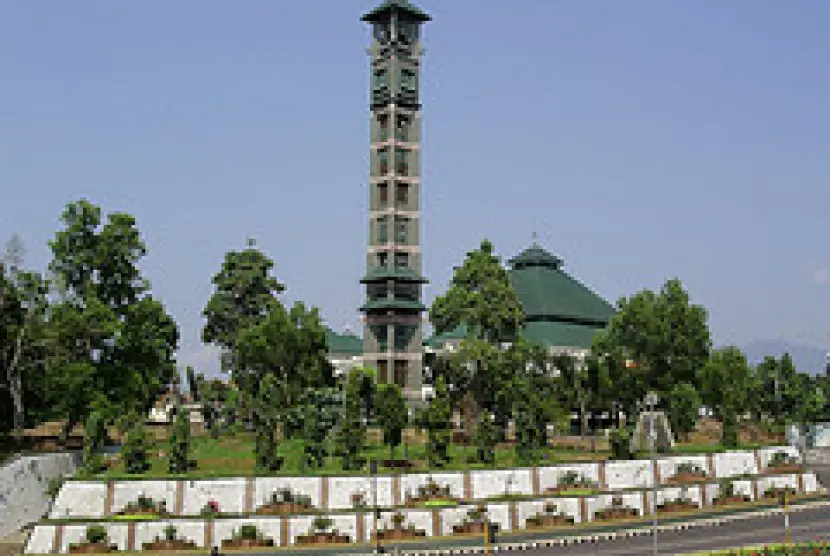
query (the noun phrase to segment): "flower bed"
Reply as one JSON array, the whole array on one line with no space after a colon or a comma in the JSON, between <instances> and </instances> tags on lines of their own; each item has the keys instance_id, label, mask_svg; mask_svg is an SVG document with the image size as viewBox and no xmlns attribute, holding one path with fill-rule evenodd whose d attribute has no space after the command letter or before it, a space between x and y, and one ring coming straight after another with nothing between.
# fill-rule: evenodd
<instances>
[{"instance_id":1,"label":"flower bed","mask_svg":"<svg viewBox=\"0 0 830 556\"><path fill-rule=\"evenodd\" d=\"M413 524L404 525L405 521L405 517L400 513L396 513L391 517L393 527L377 531L377 537L381 540L406 540L426 537L426 531L415 528ZM374 533L371 537L375 538Z\"/></svg>"},{"instance_id":2,"label":"flower bed","mask_svg":"<svg viewBox=\"0 0 830 556\"><path fill-rule=\"evenodd\" d=\"M457 504L459 501L451 495L449 486L440 486L430 477L426 485L422 485L418 487L417 494L413 495L407 494L405 505L409 507L416 507L423 506L438 507Z\"/></svg>"},{"instance_id":3,"label":"flower bed","mask_svg":"<svg viewBox=\"0 0 830 556\"><path fill-rule=\"evenodd\" d=\"M594 519L600 521L618 519L628 519L639 516L639 513L637 509L626 506L622 498L615 496L612 500L611 505L594 513Z\"/></svg>"},{"instance_id":4,"label":"flower bed","mask_svg":"<svg viewBox=\"0 0 830 556\"><path fill-rule=\"evenodd\" d=\"M589 495L596 494L599 490L599 485L573 471L568 471L558 478L556 486L545 489L544 494L549 495L573 494L576 495Z\"/></svg>"},{"instance_id":5,"label":"flower bed","mask_svg":"<svg viewBox=\"0 0 830 556\"><path fill-rule=\"evenodd\" d=\"M529 529L570 525L574 524L575 521L573 517L562 512L559 512L555 504L551 503L546 503L543 512L528 518L525 526Z\"/></svg>"},{"instance_id":6,"label":"flower bed","mask_svg":"<svg viewBox=\"0 0 830 556\"><path fill-rule=\"evenodd\" d=\"M708 477L705 471L700 467L690 462L683 462L678 465L674 474L665 480L663 484L682 484L706 482Z\"/></svg>"},{"instance_id":7,"label":"flower bed","mask_svg":"<svg viewBox=\"0 0 830 556\"><path fill-rule=\"evenodd\" d=\"M169 515L164 501L158 502L143 494L140 494L135 501L128 503L117 515L125 516L129 515L134 516L163 517Z\"/></svg>"},{"instance_id":8,"label":"flower bed","mask_svg":"<svg viewBox=\"0 0 830 556\"><path fill-rule=\"evenodd\" d=\"M274 542L271 538L266 538L260 533L255 525L246 524L241 526L232 536L230 539L226 539L222 541L222 548L241 549L245 549L267 547L274 547Z\"/></svg>"},{"instance_id":9,"label":"flower bed","mask_svg":"<svg viewBox=\"0 0 830 556\"><path fill-rule=\"evenodd\" d=\"M183 539L177 537L177 528L171 524L164 528L164 538L156 537L153 541L142 543L143 550L156 551L189 550L193 550L198 548L194 542L189 540Z\"/></svg>"},{"instance_id":10,"label":"flower bed","mask_svg":"<svg viewBox=\"0 0 830 556\"><path fill-rule=\"evenodd\" d=\"M332 519L321 517L316 517L312 524L312 530L304 535L298 535L296 538L296 544L300 545L319 544L341 544L350 543L351 539L348 535L342 534L336 529L331 529L333 524Z\"/></svg>"},{"instance_id":11,"label":"flower bed","mask_svg":"<svg viewBox=\"0 0 830 556\"><path fill-rule=\"evenodd\" d=\"M661 513L672 513L694 511L698 509L698 505L692 501L687 499L676 499L669 501L657 505L657 511Z\"/></svg>"},{"instance_id":12,"label":"flower bed","mask_svg":"<svg viewBox=\"0 0 830 556\"><path fill-rule=\"evenodd\" d=\"M99 525L91 525L86 528L84 541L76 544L70 544L68 548L69 553L105 553L118 551L117 546L110 544L107 535L106 529Z\"/></svg>"},{"instance_id":13,"label":"flower bed","mask_svg":"<svg viewBox=\"0 0 830 556\"><path fill-rule=\"evenodd\" d=\"M311 499L309 496L295 493L286 488L272 493L269 501L257 508L256 514L281 515L299 513L307 513L315 510L311 503Z\"/></svg>"}]
</instances>

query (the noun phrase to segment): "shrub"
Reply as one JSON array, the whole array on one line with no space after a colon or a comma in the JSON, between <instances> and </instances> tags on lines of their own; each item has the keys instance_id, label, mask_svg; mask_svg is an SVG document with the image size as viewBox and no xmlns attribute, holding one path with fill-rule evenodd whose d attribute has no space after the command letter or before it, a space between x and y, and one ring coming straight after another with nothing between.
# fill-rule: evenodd
<instances>
[{"instance_id":1,"label":"shrub","mask_svg":"<svg viewBox=\"0 0 830 556\"><path fill-rule=\"evenodd\" d=\"M320 516L315 518L312 523L312 526L315 531L324 532L332 527L333 523L331 519L324 517Z\"/></svg>"},{"instance_id":2,"label":"shrub","mask_svg":"<svg viewBox=\"0 0 830 556\"><path fill-rule=\"evenodd\" d=\"M103 526L99 525L91 525L86 528L85 537L86 542L90 544L106 544L108 540L107 531Z\"/></svg>"},{"instance_id":3,"label":"shrub","mask_svg":"<svg viewBox=\"0 0 830 556\"><path fill-rule=\"evenodd\" d=\"M240 527L237 534L238 538L246 540L255 540L259 538L259 532L256 526L252 524L245 524Z\"/></svg>"},{"instance_id":4,"label":"shrub","mask_svg":"<svg viewBox=\"0 0 830 556\"><path fill-rule=\"evenodd\" d=\"M177 534L177 528L171 524L164 527L164 532L165 540L170 541L175 541Z\"/></svg>"},{"instance_id":5,"label":"shrub","mask_svg":"<svg viewBox=\"0 0 830 556\"><path fill-rule=\"evenodd\" d=\"M631 448L631 432L625 428L618 428L611 431L609 435L609 438L611 450L611 458L617 460L632 459L633 455Z\"/></svg>"}]
</instances>

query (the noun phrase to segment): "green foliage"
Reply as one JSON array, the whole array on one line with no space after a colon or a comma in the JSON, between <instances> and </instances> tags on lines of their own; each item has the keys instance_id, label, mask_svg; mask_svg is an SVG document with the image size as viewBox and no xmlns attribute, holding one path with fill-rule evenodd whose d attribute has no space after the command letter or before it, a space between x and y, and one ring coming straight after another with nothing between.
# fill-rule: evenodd
<instances>
[{"instance_id":1,"label":"green foliage","mask_svg":"<svg viewBox=\"0 0 830 556\"><path fill-rule=\"evenodd\" d=\"M497 441L497 431L489 414L484 413L479 415L471 441L476 448L476 460L481 463L492 464L495 462L495 448Z\"/></svg>"},{"instance_id":2,"label":"green foliage","mask_svg":"<svg viewBox=\"0 0 830 556\"><path fill-rule=\"evenodd\" d=\"M200 399L199 385L199 381L194 368L191 366L187 366L186 371L186 375L188 386L189 393L193 402L198 402Z\"/></svg>"},{"instance_id":3,"label":"green foliage","mask_svg":"<svg viewBox=\"0 0 830 556\"><path fill-rule=\"evenodd\" d=\"M278 454L277 430L280 415L279 410L285 400L284 386L275 376L269 374L263 378L258 389L258 395L254 411L254 420L256 440L255 447L257 467L262 470L275 471L281 467L282 461Z\"/></svg>"},{"instance_id":4,"label":"green foliage","mask_svg":"<svg viewBox=\"0 0 830 556\"><path fill-rule=\"evenodd\" d=\"M87 474L96 474L106 469L106 465L101 451L104 447L106 436L106 422L100 410L97 411L93 410L87 417L85 424L85 430L83 448L83 472Z\"/></svg>"},{"instance_id":5,"label":"green foliage","mask_svg":"<svg viewBox=\"0 0 830 556\"><path fill-rule=\"evenodd\" d=\"M132 421L132 425L125 435L124 441L121 448L121 453L126 473L131 474L142 474L149 470L151 466L148 455L151 445L149 434L142 418L136 416Z\"/></svg>"},{"instance_id":6,"label":"green foliage","mask_svg":"<svg viewBox=\"0 0 830 556\"><path fill-rule=\"evenodd\" d=\"M400 387L395 384L379 384L377 390L375 408L377 419L383 430L383 443L390 447L391 458L394 459L395 448L402 443L402 433L408 422L408 414L405 402Z\"/></svg>"},{"instance_id":7,"label":"green foliage","mask_svg":"<svg viewBox=\"0 0 830 556\"><path fill-rule=\"evenodd\" d=\"M707 322L707 312L702 306L691 304L687 293L678 279L667 280L658 294L646 289L628 298L621 298L617 303L618 312L612 319L607 330L602 333L595 343L595 352L599 357L606 356L620 366L627 359L638 363L637 371L619 368L611 375L623 377L627 383L625 389L617 388L618 392L626 394L625 405L632 407L637 400L641 400L648 390L653 390L664 397L676 383L685 382L696 384L696 374L707 360L711 349L711 337Z\"/></svg>"},{"instance_id":8,"label":"green foliage","mask_svg":"<svg viewBox=\"0 0 830 556\"><path fill-rule=\"evenodd\" d=\"M237 533L234 537L246 540L256 540L261 536L256 526L252 524L245 524L240 526Z\"/></svg>"},{"instance_id":9,"label":"green foliage","mask_svg":"<svg viewBox=\"0 0 830 556\"><path fill-rule=\"evenodd\" d=\"M689 383L683 382L675 385L669 393L668 402L668 418L673 431L679 436L685 438L694 430L698 417L698 413L702 404L699 394L693 385Z\"/></svg>"},{"instance_id":10,"label":"green foliage","mask_svg":"<svg viewBox=\"0 0 830 556\"><path fill-rule=\"evenodd\" d=\"M187 472L189 468L190 436L190 425L188 412L180 406L176 406L173 418L172 430L169 439L169 445L168 452L169 454L168 469L171 474L183 474Z\"/></svg>"},{"instance_id":11,"label":"green foliage","mask_svg":"<svg viewBox=\"0 0 830 556\"><path fill-rule=\"evenodd\" d=\"M164 528L164 536L166 541L172 541L176 540L177 535L178 531L174 525L170 524Z\"/></svg>"},{"instance_id":12,"label":"green foliage","mask_svg":"<svg viewBox=\"0 0 830 556\"><path fill-rule=\"evenodd\" d=\"M543 418L543 414L540 408L541 404L539 393L532 389L530 384L526 383L520 389L521 395L514 405L514 409L516 442L515 447L517 460L523 465L535 464L540 460L542 452L546 444L546 424Z\"/></svg>"},{"instance_id":13,"label":"green foliage","mask_svg":"<svg viewBox=\"0 0 830 556\"><path fill-rule=\"evenodd\" d=\"M343 418L339 425L335 439L336 446L335 451L338 456L342 458L343 470L354 470L361 469L366 462L362 455L366 440L366 426L362 417L362 412L365 406L365 392L373 389L373 376L361 368L351 370L346 380L345 391L345 404Z\"/></svg>"},{"instance_id":14,"label":"green foliage","mask_svg":"<svg viewBox=\"0 0 830 556\"><path fill-rule=\"evenodd\" d=\"M722 421L723 425L723 444L732 447L738 445L738 416L744 414L748 409L748 393L751 382L751 373L745 357L736 347L728 347L711 352L711 356L700 373L701 391L702 400L707 407L711 408ZM723 385L730 385L726 389Z\"/></svg>"},{"instance_id":15,"label":"green foliage","mask_svg":"<svg viewBox=\"0 0 830 556\"><path fill-rule=\"evenodd\" d=\"M615 428L609 432L609 440L611 451L611 458L617 460L625 460L634 458L631 448L632 432L627 428Z\"/></svg>"},{"instance_id":16,"label":"green foliage","mask_svg":"<svg viewBox=\"0 0 830 556\"><path fill-rule=\"evenodd\" d=\"M524 314L508 275L499 258L493 254L493 244L485 239L478 249L469 252L462 266L456 268L448 291L443 295L436 298L430 310L430 319L438 334L450 331L461 325L466 325L472 337L483 339L490 343L515 340L524 321Z\"/></svg>"},{"instance_id":17,"label":"green foliage","mask_svg":"<svg viewBox=\"0 0 830 556\"><path fill-rule=\"evenodd\" d=\"M147 251L132 215L112 212L103 223L100 209L84 199L68 205L62 216L63 229L58 231L50 245L53 255L50 268L58 288L57 302L51 309L48 331L48 378L50 390L61 393L55 404L58 414L72 422L86 418L93 406L105 407L110 416L127 412L145 413L175 374L174 354L178 344L178 328L161 303L149 296L149 285L141 276L138 264Z\"/></svg>"},{"instance_id":18,"label":"green foliage","mask_svg":"<svg viewBox=\"0 0 830 556\"><path fill-rule=\"evenodd\" d=\"M428 437L427 446L427 451L430 467L442 467L450 461L449 451L452 424L451 419L452 410L449 394L443 377L439 376L435 382L435 396L423 413L423 425L427 430Z\"/></svg>"},{"instance_id":19,"label":"green foliage","mask_svg":"<svg viewBox=\"0 0 830 556\"><path fill-rule=\"evenodd\" d=\"M86 527L85 536L85 541L90 544L106 544L108 540L107 532L104 526L100 525L90 525Z\"/></svg>"},{"instance_id":20,"label":"green foliage","mask_svg":"<svg viewBox=\"0 0 830 556\"><path fill-rule=\"evenodd\" d=\"M343 401L342 394L333 388L317 388L306 390L293 411L292 421L299 424L299 428L295 423L294 427L299 429L305 445L304 450L307 467L318 468L325 466L325 460L328 455L328 449L326 441L330 432L343 417Z\"/></svg>"}]
</instances>

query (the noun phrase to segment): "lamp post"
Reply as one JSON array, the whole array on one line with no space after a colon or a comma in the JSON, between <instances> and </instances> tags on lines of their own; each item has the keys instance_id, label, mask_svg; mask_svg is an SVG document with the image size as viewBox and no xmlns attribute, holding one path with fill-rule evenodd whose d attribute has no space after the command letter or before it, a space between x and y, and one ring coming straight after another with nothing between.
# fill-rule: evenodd
<instances>
[{"instance_id":1,"label":"lamp post","mask_svg":"<svg viewBox=\"0 0 830 556\"><path fill-rule=\"evenodd\" d=\"M656 459L656 452L657 436L656 432L654 408L659 401L658 395L650 391L645 398L645 404L648 408L650 447L652 470L656 469L657 464ZM652 472L652 508L651 506L652 518L653 555L658 555L657 527L658 523L657 512L657 488L656 473Z\"/></svg>"}]
</instances>

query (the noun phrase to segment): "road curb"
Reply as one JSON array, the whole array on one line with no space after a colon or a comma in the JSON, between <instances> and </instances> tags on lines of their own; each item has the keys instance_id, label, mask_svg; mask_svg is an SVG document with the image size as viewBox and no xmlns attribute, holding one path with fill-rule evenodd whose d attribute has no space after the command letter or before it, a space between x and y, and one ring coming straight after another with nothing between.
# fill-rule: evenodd
<instances>
[{"instance_id":1,"label":"road curb","mask_svg":"<svg viewBox=\"0 0 830 556\"><path fill-rule=\"evenodd\" d=\"M577 535L552 539L526 542L496 544L491 547L491 551L495 553L534 550L539 549L584 544L595 544L600 542L644 536L649 536L653 534L653 529L648 525L639 527L587 535ZM699 528L720 526L728 523L783 514L783 508L778 507L755 511L751 511L719 517L702 519L657 526L657 532L673 532ZM479 554L484 552L483 546L461 548L407 551L401 549L399 553L408 556L461 556ZM830 499L790 506L789 512L793 513L823 507L830 507Z\"/></svg>"}]
</instances>

